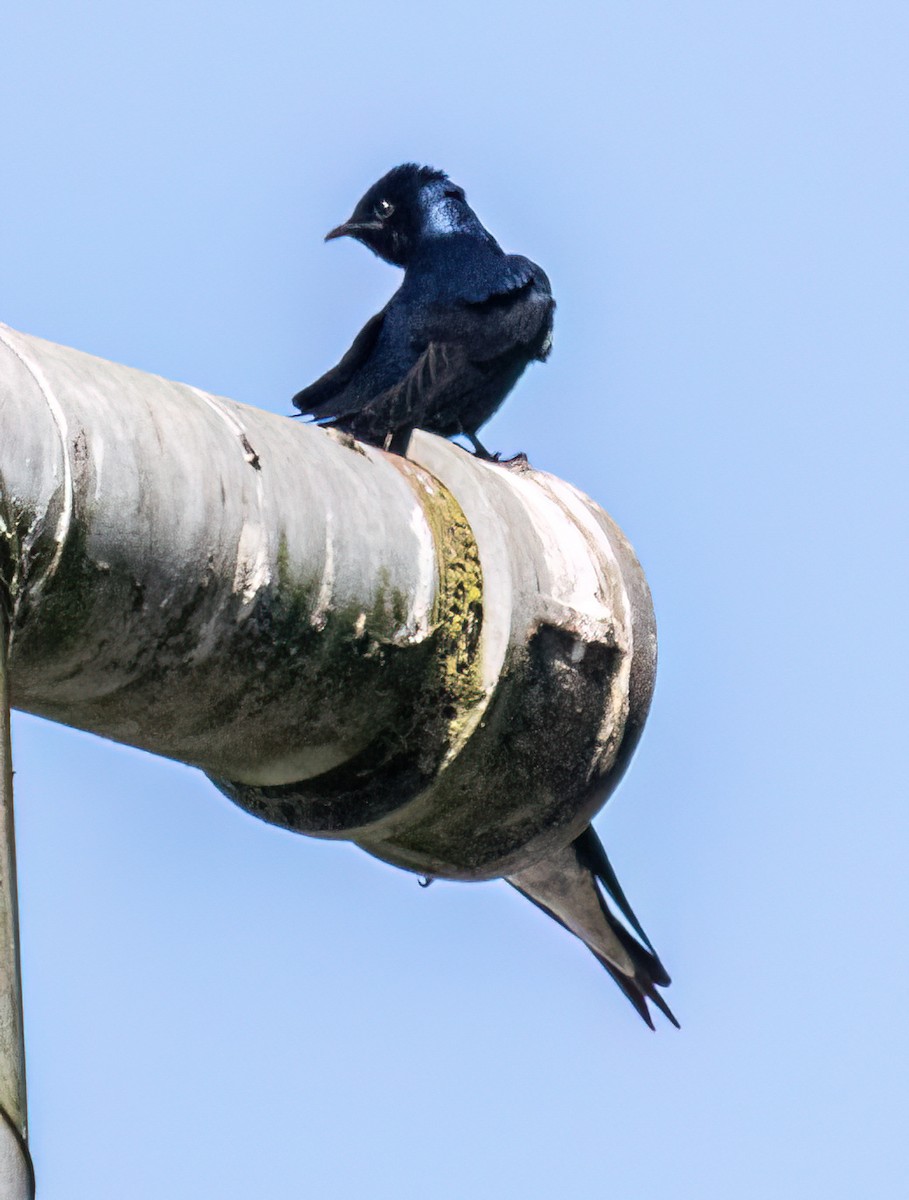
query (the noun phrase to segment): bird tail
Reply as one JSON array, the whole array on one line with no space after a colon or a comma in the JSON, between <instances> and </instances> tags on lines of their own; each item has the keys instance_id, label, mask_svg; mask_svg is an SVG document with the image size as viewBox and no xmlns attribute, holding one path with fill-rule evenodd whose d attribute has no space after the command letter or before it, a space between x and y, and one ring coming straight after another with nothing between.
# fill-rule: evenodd
<instances>
[{"instance_id":1,"label":"bird tail","mask_svg":"<svg viewBox=\"0 0 909 1200\"><path fill-rule=\"evenodd\" d=\"M678 1028L679 1023L656 988L669 986L670 978L627 900L602 845L592 827L588 827L574 842L528 869L507 878L507 882L583 941L612 977L649 1027L654 1029L648 999Z\"/></svg>"}]
</instances>

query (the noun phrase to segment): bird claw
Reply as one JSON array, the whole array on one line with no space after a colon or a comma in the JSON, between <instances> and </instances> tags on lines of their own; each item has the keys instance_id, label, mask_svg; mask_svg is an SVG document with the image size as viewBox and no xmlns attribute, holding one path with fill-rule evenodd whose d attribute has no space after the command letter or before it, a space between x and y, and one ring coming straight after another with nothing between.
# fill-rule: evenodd
<instances>
[{"instance_id":1,"label":"bird claw","mask_svg":"<svg viewBox=\"0 0 909 1200\"><path fill-rule=\"evenodd\" d=\"M504 466L529 466L529 461L526 453L522 451L508 458L502 458L502 452L498 451L493 453L488 452L480 444L475 442L476 448L472 456L482 461Z\"/></svg>"}]
</instances>

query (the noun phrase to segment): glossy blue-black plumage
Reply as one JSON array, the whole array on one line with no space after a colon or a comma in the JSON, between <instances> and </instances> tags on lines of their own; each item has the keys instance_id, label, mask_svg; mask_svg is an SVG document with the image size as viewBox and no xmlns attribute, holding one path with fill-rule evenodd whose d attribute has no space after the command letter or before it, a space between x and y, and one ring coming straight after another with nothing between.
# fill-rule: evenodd
<instances>
[{"instance_id":1,"label":"glossy blue-black plumage","mask_svg":"<svg viewBox=\"0 0 909 1200\"><path fill-rule=\"evenodd\" d=\"M554 303L546 273L525 257L505 254L467 204L463 191L440 172L408 163L391 171L366 192L350 219L327 236L354 236L387 261L405 268L403 283L384 309L367 323L339 364L293 398L296 408L324 424L346 430L361 439L404 454L412 429L419 428L445 436L466 435L481 455L488 456L476 437L477 430L492 416L530 361L546 359L550 346Z\"/></svg>"}]
</instances>

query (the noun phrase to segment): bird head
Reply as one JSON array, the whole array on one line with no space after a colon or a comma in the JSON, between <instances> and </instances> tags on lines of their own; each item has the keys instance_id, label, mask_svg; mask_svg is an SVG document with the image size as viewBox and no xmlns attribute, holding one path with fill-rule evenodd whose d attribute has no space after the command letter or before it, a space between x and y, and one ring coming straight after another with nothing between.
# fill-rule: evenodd
<instances>
[{"instance_id":1,"label":"bird head","mask_svg":"<svg viewBox=\"0 0 909 1200\"><path fill-rule=\"evenodd\" d=\"M463 189L452 183L444 173L429 167L408 163L394 168L373 185L360 200L350 218L327 234L325 241L349 235L357 239L386 261L401 267L407 266L417 245L425 237L442 235L479 224L466 202Z\"/></svg>"}]
</instances>

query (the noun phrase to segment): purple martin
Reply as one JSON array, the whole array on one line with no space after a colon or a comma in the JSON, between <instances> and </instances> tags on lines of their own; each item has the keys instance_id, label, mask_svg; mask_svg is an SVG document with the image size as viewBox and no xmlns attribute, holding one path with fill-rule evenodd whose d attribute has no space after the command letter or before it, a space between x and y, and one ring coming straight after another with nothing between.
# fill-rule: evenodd
<instances>
[{"instance_id":1,"label":"purple martin","mask_svg":"<svg viewBox=\"0 0 909 1200\"><path fill-rule=\"evenodd\" d=\"M555 304L546 273L526 257L506 254L467 204L464 191L440 171L408 162L391 170L367 191L348 220L328 233L326 240L350 235L386 261L405 269L402 284L387 305L365 325L340 363L293 398L294 406L320 423L404 455L413 429L419 428L447 437L465 435L481 458L494 459L477 439L477 430L495 413L530 361L548 357Z\"/></svg>"},{"instance_id":2,"label":"purple martin","mask_svg":"<svg viewBox=\"0 0 909 1200\"><path fill-rule=\"evenodd\" d=\"M595 831L589 826L574 842L530 867L506 878L509 883L583 942L606 969L650 1028L654 1028L647 1001L651 1001L678 1028L677 1020L656 988L668 986L670 978L627 900Z\"/></svg>"}]
</instances>

